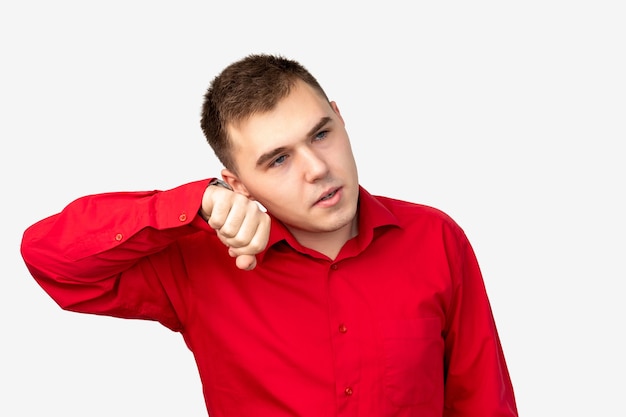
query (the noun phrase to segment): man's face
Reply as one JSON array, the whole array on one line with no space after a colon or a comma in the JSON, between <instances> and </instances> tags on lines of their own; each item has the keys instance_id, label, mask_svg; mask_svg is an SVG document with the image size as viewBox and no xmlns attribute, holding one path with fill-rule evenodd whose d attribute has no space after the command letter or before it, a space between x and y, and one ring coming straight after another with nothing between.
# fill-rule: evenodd
<instances>
[{"instance_id":1,"label":"man's face","mask_svg":"<svg viewBox=\"0 0 626 417\"><path fill-rule=\"evenodd\" d=\"M357 170L344 122L335 103L329 103L307 84L299 82L285 98L270 112L254 115L238 125L228 127L228 132L233 144L233 152L237 174L232 173L231 185L238 191L258 201L273 215L284 223L296 237L312 233L349 234L351 229L355 227L358 196L358 179Z\"/></svg>"}]
</instances>

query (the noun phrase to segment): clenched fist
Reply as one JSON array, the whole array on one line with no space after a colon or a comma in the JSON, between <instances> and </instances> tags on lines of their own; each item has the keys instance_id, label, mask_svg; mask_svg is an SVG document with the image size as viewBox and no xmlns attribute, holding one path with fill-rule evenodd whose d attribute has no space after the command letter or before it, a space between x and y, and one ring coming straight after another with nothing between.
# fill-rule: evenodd
<instances>
[{"instance_id":1,"label":"clenched fist","mask_svg":"<svg viewBox=\"0 0 626 417\"><path fill-rule=\"evenodd\" d=\"M262 211L256 202L249 199L243 195L219 186L210 186L205 190L202 200L200 214L207 222L209 226L215 230L220 241L228 247L230 256L236 257L236 267L245 270L253 270L256 265L256 254L264 250L268 241L271 221L269 215Z\"/></svg>"}]
</instances>

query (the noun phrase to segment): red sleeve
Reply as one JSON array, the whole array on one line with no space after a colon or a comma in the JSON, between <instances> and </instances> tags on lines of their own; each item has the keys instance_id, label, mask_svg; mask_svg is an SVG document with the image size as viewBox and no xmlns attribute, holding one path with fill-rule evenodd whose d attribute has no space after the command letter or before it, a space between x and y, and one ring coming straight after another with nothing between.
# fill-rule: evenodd
<instances>
[{"instance_id":1,"label":"red sleeve","mask_svg":"<svg viewBox=\"0 0 626 417\"><path fill-rule=\"evenodd\" d=\"M446 362L445 405L444 417L464 417L473 416L496 417L514 417L518 415L513 389L480 269L473 250L465 235L460 231L460 239L456 240L457 264L452 266L455 278L453 299L446 325Z\"/></svg>"},{"instance_id":2,"label":"red sleeve","mask_svg":"<svg viewBox=\"0 0 626 417\"><path fill-rule=\"evenodd\" d=\"M35 223L24 232L21 245L21 254L31 274L39 284L63 309L80 312L120 317L156 320L173 330L181 330L181 322L166 290L160 282L157 269L153 268L149 258L156 256L169 256L173 275L184 277L185 271L179 252L173 249L178 239L201 230L210 230L198 214L202 196L209 180L202 180L165 191L107 193L82 197L71 203L59 213Z\"/></svg>"}]
</instances>

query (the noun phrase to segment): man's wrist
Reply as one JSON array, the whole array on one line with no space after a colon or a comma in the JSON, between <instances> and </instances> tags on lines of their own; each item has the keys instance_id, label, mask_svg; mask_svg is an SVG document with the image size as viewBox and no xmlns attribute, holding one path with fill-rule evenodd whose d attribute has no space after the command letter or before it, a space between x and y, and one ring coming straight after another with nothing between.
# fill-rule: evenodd
<instances>
[{"instance_id":1,"label":"man's wrist","mask_svg":"<svg viewBox=\"0 0 626 417\"><path fill-rule=\"evenodd\" d=\"M218 178L213 178L208 184L203 195L203 203L205 199L207 194L211 186L215 186L219 187L224 188L230 191L233 191L232 187L224 181ZM211 215L203 210L203 204L200 208L198 213L205 221L209 221L208 220Z\"/></svg>"}]
</instances>

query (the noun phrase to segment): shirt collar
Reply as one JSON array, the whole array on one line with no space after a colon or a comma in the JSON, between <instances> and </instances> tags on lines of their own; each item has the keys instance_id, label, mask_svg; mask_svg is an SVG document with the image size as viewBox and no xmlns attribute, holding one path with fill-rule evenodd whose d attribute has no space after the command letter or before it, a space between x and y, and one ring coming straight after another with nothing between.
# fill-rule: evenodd
<instances>
[{"instance_id":1,"label":"shirt collar","mask_svg":"<svg viewBox=\"0 0 626 417\"><path fill-rule=\"evenodd\" d=\"M375 230L380 229L385 229L389 227L400 227L399 221L393 213L375 197L360 186L359 189L359 200L357 213L358 219L358 235L349 241L344 245L344 249L349 249L350 253L344 253L342 257L354 256L354 252L359 252L366 248L373 239ZM268 213L272 219L269 239L266 249L257 255L258 260L262 262L265 254L275 246L284 243L301 252L310 254L311 250L300 245L284 224ZM342 252L348 252L342 249Z\"/></svg>"}]
</instances>

